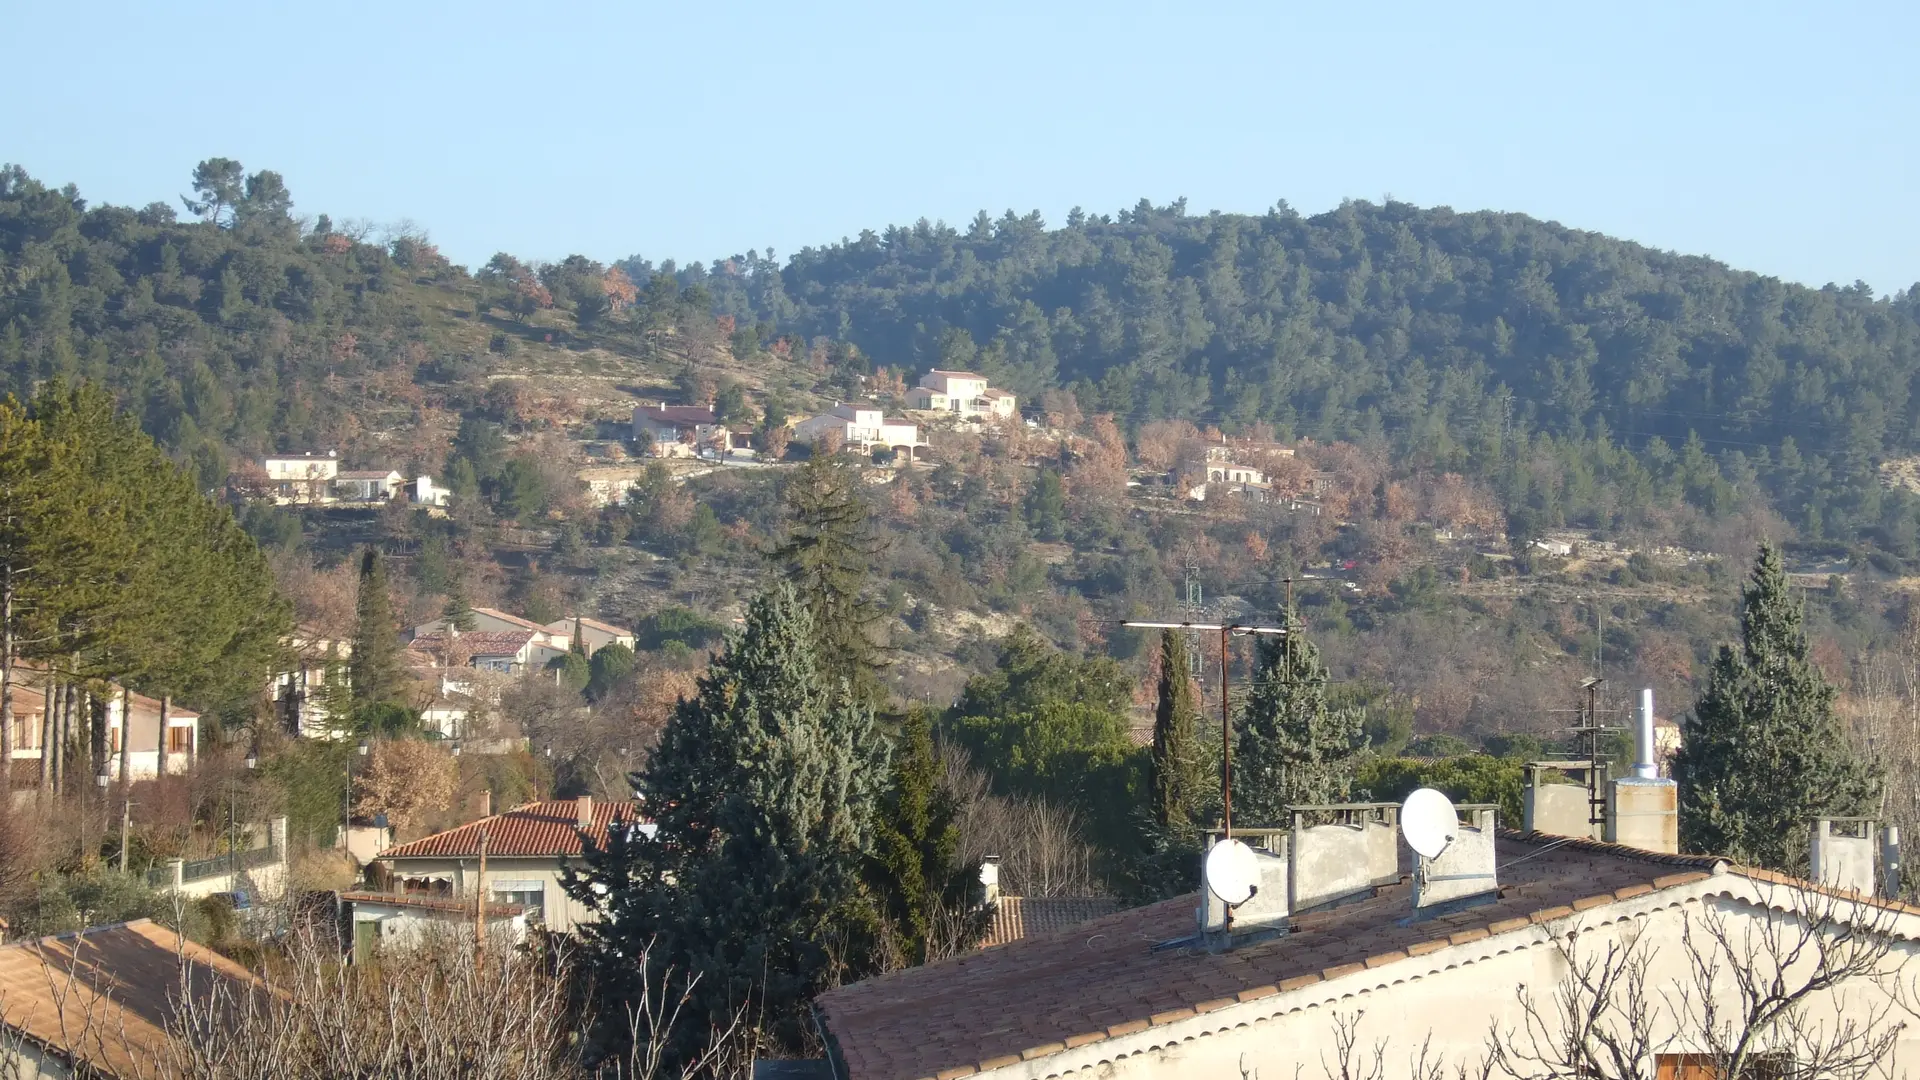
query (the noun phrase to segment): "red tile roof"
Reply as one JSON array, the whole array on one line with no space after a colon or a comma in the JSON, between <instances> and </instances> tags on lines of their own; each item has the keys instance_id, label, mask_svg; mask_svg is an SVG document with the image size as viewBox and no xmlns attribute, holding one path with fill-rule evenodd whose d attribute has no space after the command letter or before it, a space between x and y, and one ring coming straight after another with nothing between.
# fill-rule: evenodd
<instances>
[{"instance_id":1,"label":"red tile roof","mask_svg":"<svg viewBox=\"0 0 1920 1080\"><path fill-rule=\"evenodd\" d=\"M469 656L515 655L533 639L534 631L475 631L460 633L453 641L453 649ZM449 643L445 635L422 635L413 639L409 646L417 652L429 652L446 649Z\"/></svg>"},{"instance_id":2,"label":"red tile roof","mask_svg":"<svg viewBox=\"0 0 1920 1080\"><path fill-rule=\"evenodd\" d=\"M380 859L477 857L480 832L486 831L488 857L579 857L583 854L582 832L577 825L577 799L532 803L446 831L390 848L375 856ZM638 816L638 803L631 801L595 801L592 806L592 823L584 832L597 844L605 844L610 823L632 821Z\"/></svg>"},{"instance_id":3,"label":"red tile roof","mask_svg":"<svg viewBox=\"0 0 1920 1080\"><path fill-rule=\"evenodd\" d=\"M488 607L474 607L470 609L476 614L483 615L508 622L523 629L531 631L544 631L543 627L525 618L501 610Z\"/></svg>"},{"instance_id":4,"label":"red tile roof","mask_svg":"<svg viewBox=\"0 0 1920 1080\"><path fill-rule=\"evenodd\" d=\"M1064 897L1030 898L1003 896L998 901L981 947L991 947L1026 938L1047 935L1090 920L1113 914L1120 907L1115 899L1104 897Z\"/></svg>"},{"instance_id":5,"label":"red tile roof","mask_svg":"<svg viewBox=\"0 0 1920 1080\"><path fill-rule=\"evenodd\" d=\"M1495 902L1412 923L1408 882L1379 889L1372 899L1295 918L1289 935L1216 954L1190 949L1151 950L1153 945L1193 934L1198 896L1188 895L1082 923L1078 926L828 990L816 1004L847 1065L849 1080L915 1080L956 1069L955 1075L984 1070L986 1062L1057 1044L1076 1046L1108 1037L1115 1027L1147 1026L1154 1016L1193 1015L1196 1006L1274 994L1286 979L1318 981L1329 972L1383 957L1406 957L1406 950L1463 933L1481 936L1528 924L1530 917L1571 912L1576 901L1633 894L1699 880L1719 861L1708 857L1659 855L1617 845L1506 831L1496 840L1503 885Z\"/></svg>"},{"instance_id":6,"label":"red tile roof","mask_svg":"<svg viewBox=\"0 0 1920 1080\"><path fill-rule=\"evenodd\" d=\"M711 409L697 406L683 406L643 406L636 409L636 418L643 417L677 427L687 427L712 425L717 422L716 413Z\"/></svg>"},{"instance_id":7,"label":"red tile roof","mask_svg":"<svg viewBox=\"0 0 1920 1080\"><path fill-rule=\"evenodd\" d=\"M257 983L243 966L145 919L0 946L0 1022L67 1061L77 1060L111 1076L173 1076L155 1057L176 1017L183 992L191 992L205 1009L217 981L236 996Z\"/></svg>"}]
</instances>

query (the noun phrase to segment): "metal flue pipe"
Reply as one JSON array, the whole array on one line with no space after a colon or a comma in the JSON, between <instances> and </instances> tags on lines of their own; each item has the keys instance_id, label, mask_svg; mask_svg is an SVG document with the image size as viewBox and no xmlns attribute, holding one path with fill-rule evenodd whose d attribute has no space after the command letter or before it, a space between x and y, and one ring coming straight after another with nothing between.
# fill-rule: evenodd
<instances>
[{"instance_id":1,"label":"metal flue pipe","mask_svg":"<svg viewBox=\"0 0 1920 1080\"><path fill-rule=\"evenodd\" d=\"M1654 691L1650 688L1644 688L1641 692L1640 708L1636 733L1636 760L1633 766L1633 772L1636 777L1644 779L1658 779L1659 773L1655 733Z\"/></svg>"}]
</instances>

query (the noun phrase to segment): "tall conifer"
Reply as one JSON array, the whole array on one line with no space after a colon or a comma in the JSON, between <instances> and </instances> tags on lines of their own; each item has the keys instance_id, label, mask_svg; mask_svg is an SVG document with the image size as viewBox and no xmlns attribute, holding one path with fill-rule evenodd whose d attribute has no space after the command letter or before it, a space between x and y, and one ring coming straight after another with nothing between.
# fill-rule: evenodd
<instances>
[{"instance_id":1,"label":"tall conifer","mask_svg":"<svg viewBox=\"0 0 1920 1080\"><path fill-rule=\"evenodd\" d=\"M1296 611L1288 610L1283 621L1287 635L1261 638L1253 683L1244 709L1236 717L1232 801L1235 819L1250 826L1281 826L1287 805L1326 804L1348 798L1363 737L1364 716L1359 709L1330 709L1325 699L1328 674Z\"/></svg>"},{"instance_id":2,"label":"tall conifer","mask_svg":"<svg viewBox=\"0 0 1920 1080\"><path fill-rule=\"evenodd\" d=\"M582 870L568 875L567 892L603 915L582 931L608 1026L600 1032L603 1049L616 1049L625 1029L625 1007L638 999L634 957L651 944L654 967L701 974L683 1035L695 1045L705 1039L709 1022L722 1028L748 1002L776 1041L797 1046L807 1026L806 1001L836 978L856 978L870 968L873 917L861 878L872 848L876 808L887 782L888 750L874 730L872 713L822 676L810 613L784 582L750 604L744 624L699 681L696 695L679 703L644 771L631 776L657 832L613 831L605 848L587 850Z\"/></svg>"},{"instance_id":3,"label":"tall conifer","mask_svg":"<svg viewBox=\"0 0 1920 1080\"><path fill-rule=\"evenodd\" d=\"M1159 827L1188 831L1197 823L1207 785L1208 756L1201 745L1197 695L1189 673L1189 658L1184 637L1178 631L1166 630L1162 633L1158 690L1150 771L1153 817Z\"/></svg>"},{"instance_id":4,"label":"tall conifer","mask_svg":"<svg viewBox=\"0 0 1920 1080\"><path fill-rule=\"evenodd\" d=\"M1874 812L1881 784L1877 769L1854 753L1834 714L1834 691L1811 661L1799 606L1790 591L1778 548L1763 543L1743 594L1740 646L1723 645L1717 654L1704 692L1682 724L1682 742L1672 766L1680 797L1680 839L1684 850L1723 855L1752 865L1800 872L1808 866L1808 821L1820 814L1852 815Z\"/></svg>"},{"instance_id":5,"label":"tall conifer","mask_svg":"<svg viewBox=\"0 0 1920 1080\"><path fill-rule=\"evenodd\" d=\"M356 607L356 623L348 669L352 699L357 713L376 706L397 703L401 697L402 685L397 621L393 611L384 561L373 547L369 546L362 552Z\"/></svg>"},{"instance_id":6,"label":"tall conifer","mask_svg":"<svg viewBox=\"0 0 1920 1080\"><path fill-rule=\"evenodd\" d=\"M768 555L809 610L823 674L831 680L845 680L860 699L876 705L885 697L877 673L882 661L873 626L881 616L880 608L866 593L870 563L885 547L874 535L866 506L859 494L857 477L842 458L822 455L805 462L789 479L785 492L787 534Z\"/></svg>"}]
</instances>

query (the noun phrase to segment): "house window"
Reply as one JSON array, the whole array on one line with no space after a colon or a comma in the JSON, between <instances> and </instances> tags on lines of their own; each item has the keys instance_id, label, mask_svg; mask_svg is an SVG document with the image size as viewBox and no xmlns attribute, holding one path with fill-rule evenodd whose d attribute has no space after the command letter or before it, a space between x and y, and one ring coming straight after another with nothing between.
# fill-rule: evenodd
<instances>
[{"instance_id":1,"label":"house window","mask_svg":"<svg viewBox=\"0 0 1920 1080\"><path fill-rule=\"evenodd\" d=\"M1656 1058L1656 1080L1718 1080L1720 1070L1712 1054L1658 1054ZM1784 1054L1756 1054L1749 1058L1744 1071L1747 1080L1775 1080L1793 1073L1793 1062Z\"/></svg>"},{"instance_id":2,"label":"house window","mask_svg":"<svg viewBox=\"0 0 1920 1080\"><path fill-rule=\"evenodd\" d=\"M183 725L181 726L169 726L167 734L168 753L186 753L191 752L193 743L193 727Z\"/></svg>"},{"instance_id":3,"label":"house window","mask_svg":"<svg viewBox=\"0 0 1920 1080\"><path fill-rule=\"evenodd\" d=\"M489 884L490 901L519 905L530 919L539 920L543 916L545 883L539 879L519 880L508 880L496 879Z\"/></svg>"},{"instance_id":4,"label":"house window","mask_svg":"<svg viewBox=\"0 0 1920 1080\"><path fill-rule=\"evenodd\" d=\"M41 720L37 715L31 717L23 714L17 714L13 719L13 746L17 749L35 749Z\"/></svg>"}]
</instances>

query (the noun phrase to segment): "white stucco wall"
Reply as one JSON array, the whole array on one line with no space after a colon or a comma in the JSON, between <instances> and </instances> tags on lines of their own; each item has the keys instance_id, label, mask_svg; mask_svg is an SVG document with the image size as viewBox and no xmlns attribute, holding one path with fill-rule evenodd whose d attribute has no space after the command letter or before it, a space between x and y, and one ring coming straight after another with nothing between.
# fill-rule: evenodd
<instances>
[{"instance_id":1,"label":"white stucco wall","mask_svg":"<svg viewBox=\"0 0 1920 1080\"><path fill-rule=\"evenodd\" d=\"M1005 1080L1074 1076L1113 1078L1239 1077L1284 1080L1325 1075L1322 1065L1335 1062L1335 1024L1351 1017L1364 1073L1376 1045L1383 1045L1387 1080L1408 1076L1412 1059L1423 1050L1452 1069L1484 1058L1490 1027L1515 1028L1525 1021L1517 994L1530 992L1548 1017L1569 966L1552 939L1580 929L1580 955L1604 954L1606 943L1641 934L1650 952L1649 985L1670 990L1693 987L1681 929L1691 920L1698 935L1703 910L1718 910L1734 920L1768 918L1761 908L1716 893L1725 890L1758 901L1764 888L1731 874L1668 889L1595 909L1359 970L1333 969L1333 977L1196 1015L1166 1016L1139 1031L985 1070L977 1075ZM1858 981L1811 1004L1810 1019L1831 1021L1839 1011L1855 1017L1888 1000L1881 988ZM1920 1068L1920 1031L1901 1039L1894 1053L1893 1076ZM1909 984L1920 977L1920 949L1910 940L1896 945ZM1656 1003L1655 1039L1676 1038L1671 1011ZM1660 1053L1703 1052L1707 1047L1680 1037ZM1920 914L1899 917L1902 934L1920 934ZM1724 999L1731 1004L1731 986L1722 980Z\"/></svg>"},{"instance_id":2,"label":"white stucco wall","mask_svg":"<svg viewBox=\"0 0 1920 1080\"><path fill-rule=\"evenodd\" d=\"M561 885L559 860L555 858L537 859L488 856L486 878L490 890L500 882L537 880L543 882L543 924L554 932L570 932L576 924L591 920L594 916L590 909L568 897ZM410 858L381 861L393 872L404 877L435 877L449 881L458 896L471 896L477 871L476 859L455 859Z\"/></svg>"}]
</instances>

